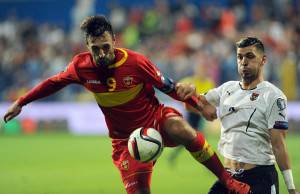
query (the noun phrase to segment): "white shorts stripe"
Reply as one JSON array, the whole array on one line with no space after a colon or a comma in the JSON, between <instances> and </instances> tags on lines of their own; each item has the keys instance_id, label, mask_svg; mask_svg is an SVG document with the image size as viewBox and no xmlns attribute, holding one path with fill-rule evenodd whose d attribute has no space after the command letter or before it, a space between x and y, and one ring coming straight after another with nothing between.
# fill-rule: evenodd
<instances>
[{"instance_id":1,"label":"white shorts stripe","mask_svg":"<svg viewBox=\"0 0 300 194\"><path fill-rule=\"evenodd\" d=\"M271 187L271 194L276 194L276 188L274 183Z\"/></svg>"}]
</instances>

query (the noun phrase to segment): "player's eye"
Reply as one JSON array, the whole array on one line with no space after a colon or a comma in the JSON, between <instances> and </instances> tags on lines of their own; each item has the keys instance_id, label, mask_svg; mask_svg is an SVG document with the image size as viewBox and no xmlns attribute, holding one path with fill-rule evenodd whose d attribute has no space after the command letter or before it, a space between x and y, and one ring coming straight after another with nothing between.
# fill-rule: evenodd
<instances>
[{"instance_id":1,"label":"player's eye","mask_svg":"<svg viewBox=\"0 0 300 194\"><path fill-rule=\"evenodd\" d=\"M243 58L243 56L241 55L239 55L237 56L238 60L242 60Z\"/></svg>"},{"instance_id":2,"label":"player's eye","mask_svg":"<svg viewBox=\"0 0 300 194\"><path fill-rule=\"evenodd\" d=\"M252 53L248 53L247 55L246 53L246 58L251 59L255 58L255 55Z\"/></svg>"},{"instance_id":3,"label":"player's eye","mask_svg":"<svg viewBox=\"0 0 300 194\"><path fill-rule=\"evenodd\" d=\"M103 46L103 50L108 51L110 49L110 45L108 44L104 44Z\"/></svg>"},{"instance_id":4,"label":"player's eye","mask_svg":"<svg viewBox=\"0 0 300 194\"><path fill-rule=\"evenodd\" d=\"M96 46L92 46L91 48L94 53L98 53L100 49L100 48Z\"/></svg>"}]
</instances>

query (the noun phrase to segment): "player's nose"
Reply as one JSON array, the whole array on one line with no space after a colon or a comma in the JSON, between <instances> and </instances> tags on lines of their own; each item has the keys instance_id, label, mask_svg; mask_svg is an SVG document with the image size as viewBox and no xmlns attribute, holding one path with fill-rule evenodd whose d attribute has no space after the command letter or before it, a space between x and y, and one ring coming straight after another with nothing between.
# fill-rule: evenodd
<instances>
[{"instance_id":1,"label":"player's nose","mask_svg":"<svg viewBox=\"0 0 300 194\"><path fill-rule=\"evenodd\" d=\"M242 61L241 62L242 67L243 66L247 66L248 65L248 61L247 61L246 57L243 57Z\"/></svg>"},{"instance_id":2,"label":"player's nose","mask_svg":"<svg viewBox=\"0 0 300 194\"><path fill-rule=\"evenodd\" d=\"M102 58L106 55L105 54L103 50L101 48L99 52L99 57Z\"/></svg>"}]
</instances>

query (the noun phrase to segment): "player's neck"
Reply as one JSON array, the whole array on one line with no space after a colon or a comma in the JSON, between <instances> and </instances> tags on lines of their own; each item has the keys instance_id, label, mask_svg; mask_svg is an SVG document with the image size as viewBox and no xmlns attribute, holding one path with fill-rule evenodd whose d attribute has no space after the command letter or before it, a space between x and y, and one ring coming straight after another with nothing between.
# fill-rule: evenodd
<instances>
[{"instance_id":1,"label":"player's neck","mask_svg":"<svg viewBox=\"0 0 300 194\"><path fill-rule=\"evenodd\" d=\"M263 77L258 77L258 78L254 80L251 82L246 82L243 80L241 81L241 85L242 89L246 90L250 90L256 88L258 84L264 81Z\"/></svg>"}]
</instances>

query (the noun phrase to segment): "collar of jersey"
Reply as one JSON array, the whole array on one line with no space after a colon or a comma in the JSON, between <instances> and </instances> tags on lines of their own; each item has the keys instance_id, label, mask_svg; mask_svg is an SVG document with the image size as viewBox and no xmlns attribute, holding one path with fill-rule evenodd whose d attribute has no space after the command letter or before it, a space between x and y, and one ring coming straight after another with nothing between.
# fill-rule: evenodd
<instances>
[{"instance_id":1,"label":"collar of jersey","mask_svg":"<svg viewBox=\"0 0 300 194\"><path fill-rule=\"evenodd\" d=\"M242 85L240 81L239 83L240 89L242 90L249 91L254 90L258 88L259 84L262 84L260 83L253 88L249 89L246 89L242 88Z\"/></svg>"},{"instance_id":2,"label":"collar of jersey","mask_svg":"<svg viewBox=\"0 0 300 194\"><path fill-rule=\"evenodd\" d=\"M120 48L116 48L116 50L121 51L123 53L123 57L118 61L115 63L108 66L109 69L114 68L116 68L122 65L123 63L124 65L124 63L127 59L128 58L128 54L126 50Z\"/></svg>"}]
</instances>

